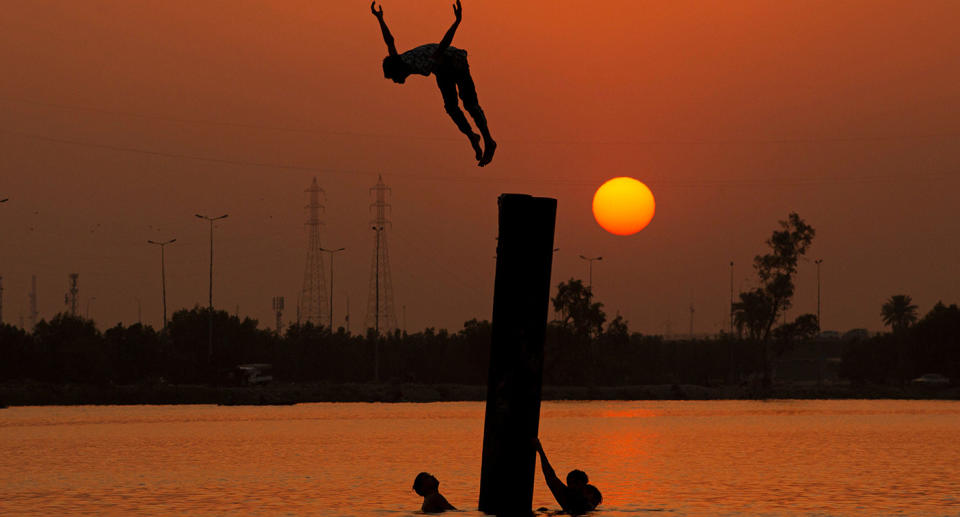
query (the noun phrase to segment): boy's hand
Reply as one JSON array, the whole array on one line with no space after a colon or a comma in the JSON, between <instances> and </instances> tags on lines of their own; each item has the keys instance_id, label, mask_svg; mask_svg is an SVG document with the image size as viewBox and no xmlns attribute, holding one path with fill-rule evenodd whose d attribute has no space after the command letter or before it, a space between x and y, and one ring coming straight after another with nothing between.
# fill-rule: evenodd
<instances>
[{"instance_id":1,"label":"boy's hand","mask_svg":"<svg viewBox=\"0 0 960 517\"><path fill-rule=\"evenodd\" d=\"M382 5L380 6L379 11L376 8L376 1L374 0L371 4L371 11L378 19L383 17L383 10Z\"/></svg>"},{"instance_id":2,"label":"boy's hand","mask_svg":"<svg viewBox=\"0 0 960 517\"><path fill-rule=\"evenodd\" d=\"M462 8L460 0L456 0L456 2L453 7L453 8L455 15L456 21L461 21L462 15ZM382 6L381 8L381 13L382 11Z\"/></svg>"}]
</instances>

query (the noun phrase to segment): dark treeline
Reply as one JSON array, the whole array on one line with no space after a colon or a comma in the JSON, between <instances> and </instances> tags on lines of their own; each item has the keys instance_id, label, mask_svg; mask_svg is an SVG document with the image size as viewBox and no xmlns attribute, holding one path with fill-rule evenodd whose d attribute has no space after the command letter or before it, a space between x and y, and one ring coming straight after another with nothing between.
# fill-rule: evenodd
<instances>
[{"instance_id":1,"label":"dark treeline","mask_svg":"<svg viewBox=\"0 0 960 517\"><path fill-rule=\"evenodd\" d=\"M258 328L255 320L237 318L219 310L214 313L213 354L209 347L209 312L205 308L177 311L163 335L147 325L116 326L100 333L92 321L62 314L38 324L31 334L10 325L0 326L0 380L29 380L59 383L124 384L167 382L177 384L223 384L232 382L229 375L236 365L248 363L272 363L272 374L281 382L372 382L375 378L387 382L466 384L485 385L491 329L488 321L470 320L457 333L431 329L413 333L398 332L376 339L372 333L364 336L307 325L293 325L282 335ZM715 338L677 341L630 332L621 317L592 329L574 316L548 325L544 383L561 386L616 386L650 384L738 384L763 376L763 350L758 342L725 334ZM939 304L916 323L879 336L850 338L835 348L843 351L839 374L850 381L900 384L924 373L939 372L953 379L960 378L960 308ZM815 339L773 342L777 357L815 343ZM579 280L560 285L562 291L572 286L586 292Z\"/></svg>"},{"instance_id":2,"label":"dark treeline","mask_svg":"<svg viewBox=\"0 0 960 517\"><path fill-rule=\"evenodd\" d=\"M202 307L175 313L165 334L143 325L115 326L100 333L91 320L60 314L49 321L41 321L31 334L11 325L0 326L0 380L30 380L60 383L122 384L164 382L183 384L218 384L230 382L229 373L240 363L271 363L277 380L299 382L371 382L377 374L380 381L485 385L486 381L491 329L489 321L470 320L456 333L429 328L417 333L395 333L376 339L373 333L364 336L307 325L291 325L282 336L273 331L259 329L255 320L238 318L220 310L214 313L213 354L209 346L209 311ZM609 385L681 383L701 383L728 377L731 356L743 373L756 367L750 356L756 354L735 340L681 341L666 342L660 337L629 333L623 320L617 319L596 336L578 334L572 326L553 321L549 326L546 345L545 383L559 385Z\"/></svg>"},{"instance_id":3,"label":"dark treeline","mask_svg":"<svg viewBox=\"0 0 960 517\"><path fill-rule=\"evenodd\" d=\"M844 377L857 382L904 383L925 373L938 373L944 375L956 383L960 378L960 308L955 304L948 306L939 301L923 318L916 322L915 307L910 304L908 295L893 296L884 306L882 312L885 322L892 327L892 331L869 339L853 340L844 348L840 374ZM897 302L905 299L907 306L897 315ZM893 318L888 317L890 308L894 309Z\"/></svg>"},{"instance_id":4,"label":"dark treeline","mask_svg":"<svg viewBox=\"0 0 960 517\"><path fill-rule=\"evenodd\" d=\"M855 382L901 384L924 373L940 373L956 382L960 377L960 309L939 303L921 319L908 295L893 295L879 312L890 333L871 337L866 332L852 332L849 339L829 339L820 334L816 314L802 314L789 323L783 316L791 306L798 260L810 246L816 231L793 212L767 240L770 251L753 259L759 286L741 294L731 308L736 332L709 339L678 341L630 332L627 323L619 315L608 322L602 306L580 279L561 282L551 303L559 317L548 324L545 347L544 383L556 386L627 386L648 384L751 385L766 389L775 381L778 364L784 377L824 380L834 373ZM48 321L42 321L29 333L10 325L0 325L0 380L31 380L58 383L129 384L141 383L218 384L237 382L229 376L241 364L268 363L274 366L270 373L281 382L390 382L481 385L486 383L492 325L487 321L470 320L456 333L428 328L421 332L359 335L310 325L291 325L283 335L258 328L257 321L199 307L176 312L162 334L149 326L119 324L101 333L91 320L61 314Z\"/></svg>"}]
</instances>

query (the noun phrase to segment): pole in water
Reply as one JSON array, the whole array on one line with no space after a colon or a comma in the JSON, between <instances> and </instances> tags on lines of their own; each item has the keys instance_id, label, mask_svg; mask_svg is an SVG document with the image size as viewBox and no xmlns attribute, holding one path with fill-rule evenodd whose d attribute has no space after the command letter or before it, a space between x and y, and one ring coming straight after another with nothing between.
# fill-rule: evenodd
<instances>
[{"instance_id":1,"label":"pole in water","mask_svg":"<svg viewBox=\"0 0 960 517\"><path fill-rule=\"evenodd\" d=\"M484 429L479 505L480 511L501 516L530 515L531 511L536 459L532 441L538 434L542 384L543 354L548 313L553 246L557 203L555 199L518 194L504 194L499 197L499 229L492 323L491 347Z\"/></svg>"}]
</instances>

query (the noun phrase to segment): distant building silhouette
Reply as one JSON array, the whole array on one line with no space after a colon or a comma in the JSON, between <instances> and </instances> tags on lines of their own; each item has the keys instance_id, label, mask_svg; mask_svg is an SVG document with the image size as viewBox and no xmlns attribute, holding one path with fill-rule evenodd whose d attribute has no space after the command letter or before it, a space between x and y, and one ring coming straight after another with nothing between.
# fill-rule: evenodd
<instances>
[{"instance_id":1,"label":"distant building silhouette","mask_svg":"<svg viewBox=\"0 0 960 517\"><path fill-rule=\"evenodd\" d=\"M365 328L373 329L382 334L394 331L397 327L397 323L393 300L392 278L390 270L387 240L387 228L391 225L386 213L391 206L387 201L387 194L390 190L384 183L380 174L377 184L369 190L375 194L375 202L369 206L375 211L375 217L370 221L371 228L374 232L374 242L373 257L371 262L370 283Z\"/></svg>"},{"instance_id":2,"label":"distant building silhouette","mask_svg":"<svg viewBox=\"0 0 960 517\"><path fill-rule=\"evenodd\" d=\"M328 299L325 283L324 265L320 235L320 226L323 224L320 219L320 212L324 207L320 203L320 194L325 192L318 185L314 176L311 186L304 191L309 194L309 203L306 207L308 214L306 225L308 236L306 262L300 302L300 316L306 321L316 326L323 325L333 328L329 321Z\"/></svg>"}]
</instances>

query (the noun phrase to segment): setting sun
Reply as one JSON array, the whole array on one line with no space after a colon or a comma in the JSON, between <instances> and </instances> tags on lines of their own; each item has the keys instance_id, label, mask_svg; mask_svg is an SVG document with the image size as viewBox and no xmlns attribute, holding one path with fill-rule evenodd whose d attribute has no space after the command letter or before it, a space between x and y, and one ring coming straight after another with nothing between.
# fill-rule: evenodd
<instances>
[{"instance_id":1,"label":"setting sun","mask_svg":"<svg viewBox=\"0 0 960 517\"><path fill-rule=\"evenodd\" d=\"M634 234L645 228L654 216L655 208L655 202L651 190L643 183L633 178L627 177L618 177L609 180L599 187L594 195L592 208L595 219L601 227L612 234L625 236Z\"/></svg>"}]
</instances>

